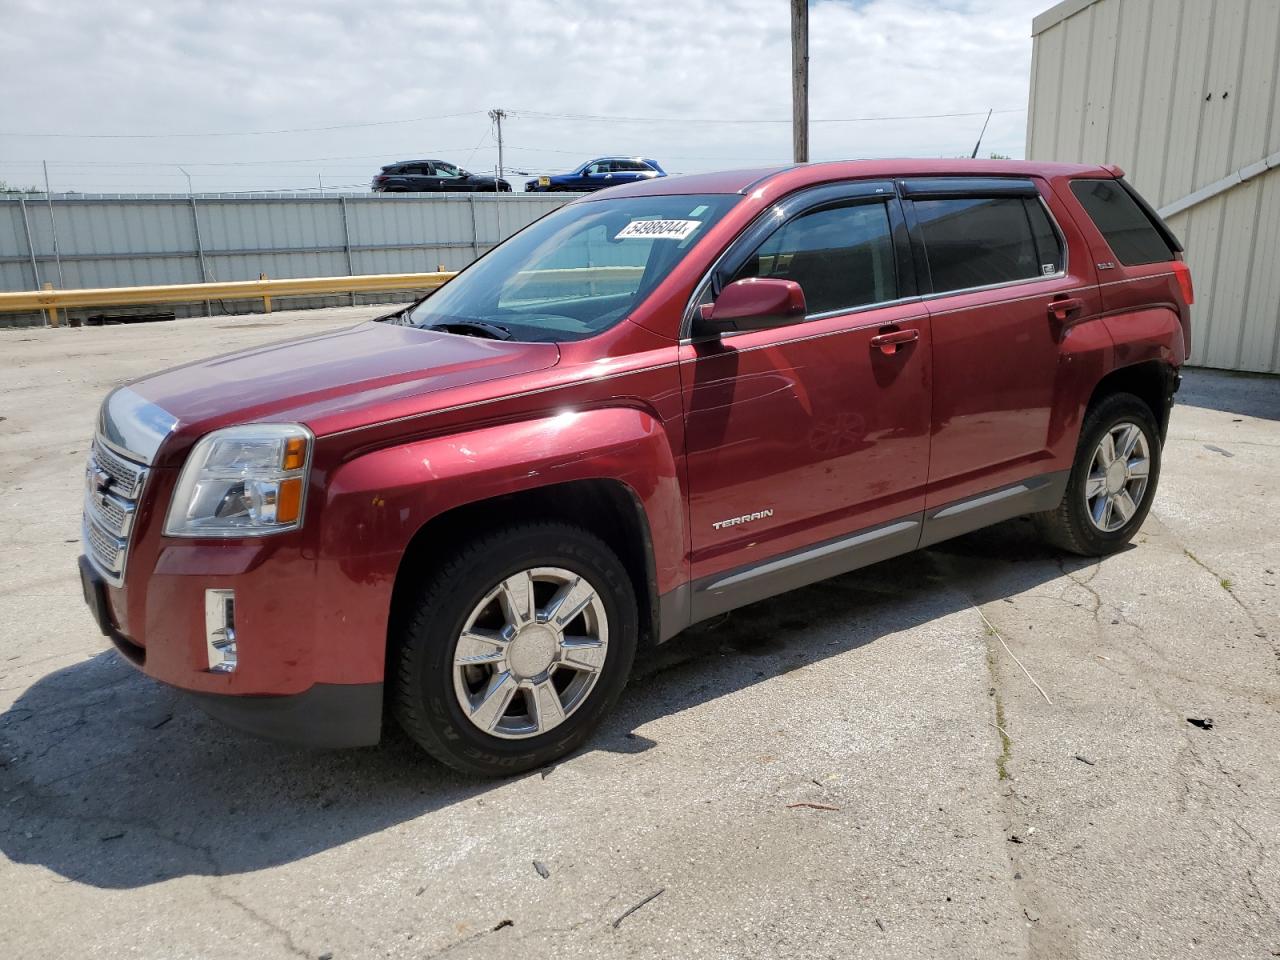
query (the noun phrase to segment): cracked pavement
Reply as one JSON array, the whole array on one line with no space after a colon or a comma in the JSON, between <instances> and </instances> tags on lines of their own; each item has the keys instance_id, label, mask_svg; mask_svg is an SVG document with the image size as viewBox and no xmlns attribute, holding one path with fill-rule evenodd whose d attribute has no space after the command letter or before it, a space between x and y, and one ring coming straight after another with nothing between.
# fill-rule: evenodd
<instances>
[{"instance_id":1,"label":"cracked pavement","mask_svg":"<svg viewBox=\"0 0 1280 960\"><path fill-rule=\"evenodd\" d=\"M1029 524L1019 520L753 606L694 629L641 660L619 709L585 750L550 769L504 782L470 782L425 759L400 737L368 750L309 753L230 732L111 653L83 606L76 577L82 463L97 402L115 382L183 360L342 325L386 311L383 306L100 329L0 330L0 932L6 958L530 957L1267 958L1280 955L1280 510L1280 380L1190 370L1173 418L1156 505L1131 549L1100 562L1059 555L1038 544Z\"/></svg>"}]
</instances>

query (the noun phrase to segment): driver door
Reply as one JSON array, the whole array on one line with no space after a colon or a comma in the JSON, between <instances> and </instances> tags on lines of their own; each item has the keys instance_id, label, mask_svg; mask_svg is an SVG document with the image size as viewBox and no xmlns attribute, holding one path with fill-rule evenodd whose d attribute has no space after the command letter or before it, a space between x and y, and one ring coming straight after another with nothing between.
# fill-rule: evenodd
<instances>
[{"instance_id":1,"label":"driver door","mask_svg":"<svg viewBox=\"0 0 1280 960\"><path fill-rule=\"evenodd\" d=\"M432 189L439 191L456 190L460 185L462 178L460 173L457 169L445 164L436 163L432 165L433 185Z\"/></svg>"},{"instance_id":2,"label":"driver door","mask_svg":"<svg viewBox=\"0 0 1280 960\"><path fill-rule=\"evenodd\" d=\"M746 233L714 285L754 276L795 280L805 293L807 314L802 323L692 340L681 346L681 366L685 409L694 620L915 548L919 540L929 453L931 365L929 316L918 298L902 212L892 184L866 182L819 188L785 202Z\"/></svg>"}]
</instances>

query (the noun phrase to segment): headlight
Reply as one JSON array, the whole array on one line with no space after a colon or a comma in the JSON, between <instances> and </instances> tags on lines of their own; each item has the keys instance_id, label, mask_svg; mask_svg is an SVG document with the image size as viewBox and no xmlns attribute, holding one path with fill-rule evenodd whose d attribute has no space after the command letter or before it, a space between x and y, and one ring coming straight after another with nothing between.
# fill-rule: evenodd
<instances>
[{"instance_id":1,"label":"headlight","mask_svg":"<svg viewBox=\"0 0 1280 960\"><path fill-rule=\"evenodd\" d=\"M167 536L198 537L227 537L256 536L296 529L301 525L313 437L306 427L296 424L253 424L222 429L208 434L196 444L183 469L170 505L164 531Z\"/></svg>"}]
</instances>

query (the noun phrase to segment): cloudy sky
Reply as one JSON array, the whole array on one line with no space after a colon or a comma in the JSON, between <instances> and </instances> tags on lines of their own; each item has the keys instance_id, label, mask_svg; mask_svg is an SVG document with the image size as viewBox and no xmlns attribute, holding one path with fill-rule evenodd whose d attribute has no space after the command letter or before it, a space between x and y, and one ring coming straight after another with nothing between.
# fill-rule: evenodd
<instances>
[{"instance_id":1,"label":"cloudy sky","mask_svg":"<svg viewBox=\"0 0 1280 960\"><path fill-rule=\"evenodd\" d=\"M0 0L0 179L19 187L43 183L42 160L46 159L53 190L187 192L187 173L195 190L365 188L379 165L399 159L438 157L480 172L494 169L498 154L487 109L500 106L512 115L504 124L507 172L554 173L594 156L618 153L652 156L677 173L790 160L789 0L307 0L150 0ZM812 158L968 155L988 108L995 109L982 151L1022 156L1031 46L1030 22L1052 0L812 0L810 19Z\"/></svg>"}]
</instances>

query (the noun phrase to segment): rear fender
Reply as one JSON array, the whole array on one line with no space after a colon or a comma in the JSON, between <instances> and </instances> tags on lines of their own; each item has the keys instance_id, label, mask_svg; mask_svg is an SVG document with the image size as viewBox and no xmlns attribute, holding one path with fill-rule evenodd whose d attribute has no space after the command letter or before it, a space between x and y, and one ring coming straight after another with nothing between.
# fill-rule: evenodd
<instances>
[{"instance_id":1,"label":"rear fender","mask_svg":"<svg viewBox=\"0 0 1280 960\"><path fill-rule=\"evenodd\" d=\"M426 439L373 451L337 467L326 485L318 561L318 587L331 622L317 624L316 651L319 657L330 651L357 677L381 676L392 593L401 559L414 536L428 521L456 508L540 487L580 480L614 480L627 486L644 511L652 540L654 577L659 594L674 590L687 579L685 517L675 458L661 422L645 411L625 407L573 412Z\"/></svg>"},{"instance_id":2,"label":"rear fender","mask_svg":"<svg viewBox=\"0 0 1280 960\"><path fill-rule=\"evenodd\" d=\"M1089 404L1103 380L1124 369L1156 360L1176 371L1185 355L1183 331L1179 315L1165 306L1109 315L1071 327L1063 341L1058 394L1051 423L1050 446L1059 469L1069 469L1075 455L1081 425ZM1162 419L1159 409L1156 418L1167 424L1167 408Z\"/></svg>"},{"instance_id":3,"label":"rear fender","mask_svg":"<svg viewBox=\"0 0 1280 960\"><path fill-rule=\"evenodd\" d=\"M1103 320L1115 344L1115 367L1122 367L1157 359L1177 369L1184 362L1187 352L1183 326L1179 315L1172 309L1160 306L1110 315Z\"/></svg>"},{"instance_id":4,"label":"rear fender","mask_svg":"<svg viewBox=\"0 0 1280 960\"><path fill-rule=\"evenodd\" d=\"M1051 470L1069 469L1074 457L1084 411L1095 386L1115 363L1112 337L1103 320L1095 318L1069 326L1064 332L1060 348L1055 396L1050 418L1047 444L1052 461Z\"/></svg>"}]
</instances>

